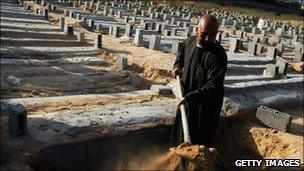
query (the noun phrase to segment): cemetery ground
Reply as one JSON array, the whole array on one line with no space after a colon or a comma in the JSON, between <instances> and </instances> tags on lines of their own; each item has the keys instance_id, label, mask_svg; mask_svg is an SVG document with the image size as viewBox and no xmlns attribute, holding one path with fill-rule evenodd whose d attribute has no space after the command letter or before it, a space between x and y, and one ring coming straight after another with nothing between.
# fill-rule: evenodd
<instances>
[{"instance_id":1,"label":"cemetery ground","mask_svg":"<svg viewBox=\"0 0 304 171\"><path fill-rule=\"evenodd\" d=\"M122 1L103 1L92 3L94 1L58 1L54 0L36 1L15 1L3 0L1 6L1 169L41 170L94 169L160 169L155 161L168 153L172 126L176 109L175 92L176 82L170 75L179 43L193 33L193 29L197 23L197 16L184 8L185 13L169 11L157 11L158 7L166 4ZM226 13L222 15L212 10L213 15L218 15L221 26L217 39L226 50L228 57L228 68L225 81L225 95L219 127L212 147L218 150L217 167L221 169L235 168L234 161L238 159L300 159L303 168L303 23L298 26L286 22L274 21L267 22L266 28L258 29L257 24L249 22L258 19L238 14Z\"/></svg>"}]
</instances>

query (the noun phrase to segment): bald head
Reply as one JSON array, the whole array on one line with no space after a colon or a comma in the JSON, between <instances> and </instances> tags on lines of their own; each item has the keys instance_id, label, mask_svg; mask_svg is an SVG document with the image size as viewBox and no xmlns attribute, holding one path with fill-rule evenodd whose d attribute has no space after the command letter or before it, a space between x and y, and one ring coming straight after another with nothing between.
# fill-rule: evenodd
<instances>
[{"instance_id":1,"label":"bald head","mask_svg":"<svg viewBox=\"0 0 304 171\"><path fill-rule=\"evenodd\" d=\"M209 44L214 42L216 37L216 35L218 31L218 22L216 18L213 16L208 14L203 16L202 16L199 21L197 32L197 38L201 45Z\"/></svg>"},{"instance_id":2,"label":"bald head","mask_svg":"<svg viewBox=\"0 0 304 171\"><path fill-rule=\"evenodd\" d=\"M198 27L211 27L215 29L218 29L218 23L217 19L214 16L207 14L203 16L202 16L199 21Z\"/></svg>"}]
</instances>

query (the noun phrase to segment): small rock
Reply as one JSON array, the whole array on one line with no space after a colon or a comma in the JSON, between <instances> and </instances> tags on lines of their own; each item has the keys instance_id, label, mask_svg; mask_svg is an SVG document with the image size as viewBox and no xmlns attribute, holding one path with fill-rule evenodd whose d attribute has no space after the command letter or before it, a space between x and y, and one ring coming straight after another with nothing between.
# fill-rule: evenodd
<instances>
[{"instance_id":1,"label":"small rock","mask_svg":"<svg viewBox=\"0 0 304 171\"><path fill-rule=\"evenodd\" d=\"M21 79L18 78L13 76L8 76L8 78L7 76L5 80L11 85L14 86L20 86L21 84Z\"/></svg>"},{"instance_id":2,"label":"small rock","mask_svg":"<svg viewBox=\"0 0 304 171\"><path fill-rule=\"evenodd\" d=\"M129 76L130 82L132 85L136 87L141 85L142 80L140 76L136 74L132 74L130 75Z\"/></svg>"},{"instance_id":3,"label":"small rock","mask_svg":"<svg viewBox=\"0 0 304 171\"><path fill-rule=\"evenodd\" d=\"M172 89L170 86L164 85L152 85L150 89L151 90L158 93L158 94L167 95L171 95L173 94Z\"/></svg>"},{"instance_id":4,"label":"small rock","mask_svg":"<svg viewBox=\"0 0 304 171\"><path fill-rule=\"evenodd\" d=\"M275 129L272 129L271 132L273 133L277 133L279 131Z\"/></svg>"}]
</instances>

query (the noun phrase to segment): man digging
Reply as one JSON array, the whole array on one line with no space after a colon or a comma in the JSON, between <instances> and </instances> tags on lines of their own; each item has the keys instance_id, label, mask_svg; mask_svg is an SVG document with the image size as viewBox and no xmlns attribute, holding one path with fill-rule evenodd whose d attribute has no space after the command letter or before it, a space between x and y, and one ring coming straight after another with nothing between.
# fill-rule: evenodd
<instances>
[{"instance_id":1,"label":"man digging","mask_svg":"<svg viewBox=\"0 0 304 171\"><path fill-rule=\"evenodd\" d=\"M215 39L218 32L218 23L216 18L210 15L205 15L200 18L197 30L196 36L187 38L181 45L179 49L172 73L173 77L180 75L182 79L181 78L182 89L184 97L179 100L178 106L185 105L186 109L190 135L192 144L203 145L209 147L211 144L218 125L224 94L224 79L227 68L227 56L225 51L221 45ZM171 141L171 145L177 145L183 143L183 135L180 110L178 108L173 130L173 135Z\"/></svg>"}]
</instances>

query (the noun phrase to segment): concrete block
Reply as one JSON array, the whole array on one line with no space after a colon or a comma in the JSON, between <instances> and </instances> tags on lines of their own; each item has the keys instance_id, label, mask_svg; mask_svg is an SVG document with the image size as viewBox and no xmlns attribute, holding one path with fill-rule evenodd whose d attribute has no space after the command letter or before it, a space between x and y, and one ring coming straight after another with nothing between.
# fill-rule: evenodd
<instances>
[{"instance_id":1,"label":"concrete block","mask_svg":"<svg viewBox=\"0 0 304 171\"><path fill-rule=\"evenodd\" d=\"M244 32L242 31L238 31L236 35L237 35L237 39L242 39L244 35Z\"/></svg>"},{"instance_id":2,"label":"concrete block","mask_svg":"<svg viewBox=\"0 0 304 171\"><path fill-rule=\"evenodd\" d=\"M292 119L290 115L289 114L278 111L264 106L259 106L261 107L258 107L256 114L257 121L262 124L268 127L276 129L282 131L286 132L289 131L290 127L291 119Z\"/></svg>"},{"instance_id":3,"label":"concrete block","mask_svg":"<svg viewBox=\"0 0 304 171\"><path fill-rule=\"evenodd\" d=\"M181 44L181 42L177 41L173 41L172 44L171 53L175 53L173 54L177 53L179 48Z\"/></svg>"},{"instance_id":4,"label":"concrete block","mask_svg":"<svg viewBox=\"0 0 304 171\"><path fill-rule=\"evenodd\" d=\"M68 10L64 10L64 16L69 16L69 11Z\"/></svg>"},{"instance_id":5,"label":"concrete block","mask_svg":"<svg viewBox=\"0 0 304 171\"><path fill-rule=\"evenodd\" d=\"M44 0L41 0L41 6L45 6L46 4Z\"/></svg>"},{"instance_id":6,"label":"concrete block","mask_svg":"<svg viewBox=\"0 0 304 171\"><path fill-rule=\"evenodd\" d=\"M143 40L143 30L141 29L136 29L136 31L134 41L133 43L137 45L141 45Z\"/></svg>"},{"instance_id":7,"label":"concrete block","mask_svg":"<svg viewBox=\"0 0 304 171\"><path fill-rule=\"evenodd\" d=\"M60 22L59 20L60 27L63 31L65 24L65 17L60 17Z\"/></svg>"},{"instance_id":8,"label":"concrete block","mask_svg":"<svg viewBox=\"0 0 304 171\"><path fill-rule=\"evenodd\" d=\"M43 10L44 12L44 16L47 21L48 19L48 11L45 7Z\"/></svg>"},{"instance_id":9,"label":"concrete block","mask_svg":"<svg viewBox=\"0 0 304 171\"><path fill-rule=\"evenodd\" d=\"M257 46L256 54L258 55L263 53L264 49L264 46L262 44L258 43Z\"/></svg>"},{"instance_id":10,"label":"concrete block","mask_svg":"<svg viewBox=\"0 0 304 171\"><path fill-rule=\"evenodd\" d=\"M118 26L114 25L113 28L112 32L112 36L117 37L119 37L119 32L120 28Z\"/></svg>"},{"instance_id":11,"label":"concrete block","mask_svg":"<svg viewBox=\"0 0 304 171\"><path fill-rule=\"evenodd\" d=\"M254 27L252 27L251 33L256 34L258 33L258 28Z\"/></svg>"},{"instance_id":12,"label":"concrete block","mask_svg":"<svg viewBox=\"0 0 304 171\"><path fill-rule=\"evenodd\" d=\"M269 47L268 46L267 51L266 57L270 57L272 59L276 59L277 53L278 55L278 50L274 47Z\"/></svg>"},{"instance_id":13,"label":"concrete block","mask_svg":"<svg viewBox=\"0 0 304 171\"><path fill-rule=\"evenodd\" d=\"M123 57L119 57L117 60L117 66L120 70L124 70L127 69L128 65L128 61L127 58Z\"/></svg>"},{"instance_id":14,"label":"concrete block","mask_svg":"<svg viewBox=\"0 0 304 171\"><path fill-rule=\"evenodd\" d=\"M172 95L173 93L172 88L170 86L166 85L152 85L150 89L151 90L158 93L158 94L165 95Z\"/></svg>"},{"instance_id":15,"label":"concrete block","mask_svg":"<svg viewBox=\"0 0 304 171\"><path fill-rule=\"evenodd\" d=\"M304 62L304 53L299 51L295 51L295 55L294 60L296 62Z\"/></svg>"},{"instance_id":16,"label":"concrete block","mask_svg":"<svg viewBox=\"0 0 304 171\"><path fill-rule=\"evenodd\" d=\"M184 31L183 33L183 37L188 37L192 34L188 31Z\"/></svg>"},{"instance_id":17,"label":"concrete block","mask_svg":"<svg viewBox=\"0 0 304 171\"><path fill-rule=\"evenodd\" d=\"M84 33L83 32L79 32L77 35L77 39L82 45L84 42Z\"/></svg>"},{"instance_id":18,"label":"concrete block","mask_svg":"<svg viewBox=\"0 0 304 171\"><path fill-rule=\"evenodd\" d=\"M302 44L296 44L294 50L295 54L297 52L304 52L304 50L302 49L304 49Z\"/></svg>"},{"instance_id":19,"label":"concrete block","mask_svg":"<svg viewBox=\"0 0 304 171\"><path fill-rule=\"evenodd\" d=\"M134 25L132 25L128 23L127 22L125 32L125 36L129 37L129 35L130 37L132 32L133 26Z\"/></svg>"},{"instance_id":20,"label":"concrete block","mask_svg":"<svg viewBox=\"0 0 304 171\"><path fill-rule=\"evenodd\" d=\"M94 20L89 20L88 23L89 23L88 26L92 29L94 29Z\"/></svg>"},{"instance_id":21,"label":"concrete block","mask_svg":"<svg viewBox=\"0 0 304 171\"><path fill-rule=\"evenodd\" d=\"M74 12L72 11L69 12L69 17L72 18L74 17Z\"/></svg>"},{"instance_id":22,"label":"concrete block","mask_svg":"<svg viewBox=\"0 0 304 171\"><path fill-rule=\"evenodd\" d=\"M158 50L160 49L160 45L161 37L157 35L152 35L152 37L150 41L149 48L149 49Z\"/></svg>"},{"instance_id":23,"label":"concrete block","mask_svg":"<svg viewBox=\"0 0 304 171\"><path fill-rule=\"evenodd\" d=\"M97 24L96 27L96 31L98 32L102 32L102 24Z\"/></svg>"},{"instance_id":24,"label":"concrete block","mask_svg":"<svg viewBox=\"0 0 304 171\"><path fill-rule=\"evenodd\" d=\"M248 47L248 54L255 55L257 55L256 50L257 52L257 44L253 42L251 42Z\"/></svg>"},{"instance_id":25,"label":"concrete block","mask_svg":"<svg viewBox=\"0 0 304 171\"><path fill-rule=\"evenodd\" d=\"M279 69L278 73L282 75L282 76L286 76L287 73L288 63L285 59L278 57L276 62L276 66L280 67L279 68Z\"/></svg>"},{"instance_id":26,"label":"concrete block","mask_svg":"<svg viewBox=\"0 0 304 171\"><path fill-rule=\"evenodd\" d=\"M118 11L117 16L118 18L122 18L122 11Z\"/></svg>"},{"instance_id":27,"label":"concrete block","mask_svg":"<svg viewBox=\"0 0 304 171\"><path fill-rule=\"evenodd\" d=\"M176 36L177 34L177 28L173 28L175 27L171 28L171 36Z\"/></svg>"},{"instance_id":28,"label":"concrete block","mask_svg":"<svg viewBox=\"0 0 304 171\"><path fill-rule=\"evenodd\" d=\"M148 23L143 20L141 20L141 24L140 22L141 27L145 30L148 30Z\"/></svg>"},{"instance_id":29,"label":"concrete block","mask_svg":"<svg viewBox=\"0 0 304 171\"><path fill-rule=\"evenodd\" d=\"M81 14L76 14L76 18L77 20L81 20Z\"/></svg>"},{"instance_id":30,"label":"concrete block","mask_svg":"<svg viewBox=\"0 0 304 171\"><path fill-rule=\"evenodd\" d=\"M262 45L263 44L267 44L269 40L268 37L262 37L261 40Z\"/></svg>"},{"instance_id":31,"label":"concrete block","mask_svg":"<svg viewBox=\"0 0 304 171\"><path fill-rule=\"evenodd\" d=\"M124 16L124 23L128 23L129 21L129 17L128 16Z\"/></svg>"},{"instance_id":32,"label":"concrete block","mask_svg":"<svg viewBox=\"0 0 304 171\"><path fill-rule=\"evenodd\" d=\"M261 30L260 34L261 36L265 36L266 34L266 30Z\"/></svg>"},{"instance_id":33,"label":"concrete block","mask_svg":"<svg viewBox=\"0 0 304 171\"><path fill-rule=\"evenodd\" d=\"M230 40L229 51L235 53L235 52L239 52L240 49L242 45L242 41L238 39L235 38L231 38Z\"/></svg>"},{"instance_id":34,"label":"concrete block","mask_svg":"<svg viewBox=\"0 0 304 171\"><path fill-rule=\"evenodd\" d=\"M98 49L102 47L102 35L97 33L97 34L94 35L94 48Z\"/></svg>"},{"instance_id":35,"label":"concrete block","mask_svg":"<svg viewBox=\"0 0 304 171\"><path fill-rule=\"evenodd\" d=\"M282 40L281 37L275 36L276 37L272 37L272 42L277 44L281 43Z\"/></svg>"},{"instance_id":36,"label":"concrete block","mask_svg":"<svg viewBox=\"0 0 304 171\"><path fill-rule=\"evenodd\" d=\"M278 55L281 56L282 56L284 49L284 45L280 44L278 44L277 43L276 48L278 51Z\"/></svg>"},{"instance_id":37,"label":"concrete block","mask_svg":"<svg viewBox=\"0 0 304 171\"><path fill-rule=\"evenodd\" d=\"M155 31L157 31L159 33L163 32L162 31L162 25L159 23L157 23L155 27Z\"/></svg>"},{"instance_id":38,"label":"concrete block","mask_svg":"<svg viewBox=\"0 0 304 171\"><path fill-rule=\"evenodd\" d=\"M65 25L64 28L64 33L69 36L75 35L74 34L74 30L73 25Z\"/></svg>"},{"instance_id":39,"label":"concrete block","mask_svg":"<svg viewBox=\"0 0 304 171\"><path fill-rule=\"evenodd\" d=\"M20 135L22 135L26 133L27 129L27 112L25 108L21 105L19 104L15 104L17 105L10 105L9 118L9 134L11 138L14 138Z\"/></svg>"},{"instance_id":40,"label":"concrete block","mask_svg":"<svg viewBox=\"0 0 304 171\"><path fill-rule=\"evenodd\" d=\"M226 19L224 17L221 21L221 26L224 26L222 27L226 26Z\"/></svg>"},{"instance_id":41,"label":"concrete block","mask_svg":"<svg viewBox=\"0 0 304 171\"><path fill-rule=\"evenodd\" d=\"M110 35L111 36L113 32L113 26L110 26L108 31L108 35Z\"/></svg>"},{"instance_id":42,"label":"concrete block","mask_svg":"<svg viewBox=\"0 0 304 171\"><path fill-rule=\"evenodd\" d=\"M283 29L282 28L278 28L276 31L276 35L281 37L283 34Z\"/></svg>"},{"instance_id":43,"label":"concrete block","mask_svg":"<svg viewBox=\"0 0 304 171\"><path fill-rule=\"evenodd\" d=\"M292 42L292 44L294 44L298 42L298 35L293 35Z\"/></svg>"},{"instance_id":44,"label":"concrete block","mask_svg":"<svg viewBox=\"0 0 304 171\"><path fill-rule=\"evenodd\" d=\"M242 41L245 42L249 42L249 36L243 36L243 37Z\"/></svg>"},{"instance_id":45,"label":"concrete block","mask_svg":"<svg viewBox=\"0 0 304 171\"><path fill-rule=\"evenodd\" d=\"M252 42L257 43L259 43L260 39L259 37L255 36L254 38L253 36Z\"/></svg>"},{"instance_id":46,"label":"concrete block","mask_svg":"<svg viewBox=\"0 0 304 171\"><path fill-rule=\"evenodd\" d=\"M109 15L112 16L114 16L114 9L110 9L109 11Z\"/></svg>"},{"instance_id":47,"label":"concrete block","mask_svg":"<svg viewBox=\"0 0 304 171\"><path fill-rule=\"evenodd\" d=\"M263 71L263 75L266 76L274 78L277 78L279 75L279 66L277 66L273 64L269 64L265 67L267 68Z\"/></svg>"},{"instance_id":48,"label":"concrete block","mask_svg":"<svg viewBox=\"0 0 304 171\"><path fill-rule=\"evenodd\" d=\"M230 32L231 35L236 35L236 30L235 29L231 29Z\"/></svg>"},{"instance_id":49,"label":"concrete block","mask_svg":"<svg viewBox=\"0 0 304 171\"><path fill-rule=\"evenodd\" d=\"M170 36L171 35L171 31L169 30L164 30L164 34L163 32L164 36Z\"/></svg>"}]
</instances>

